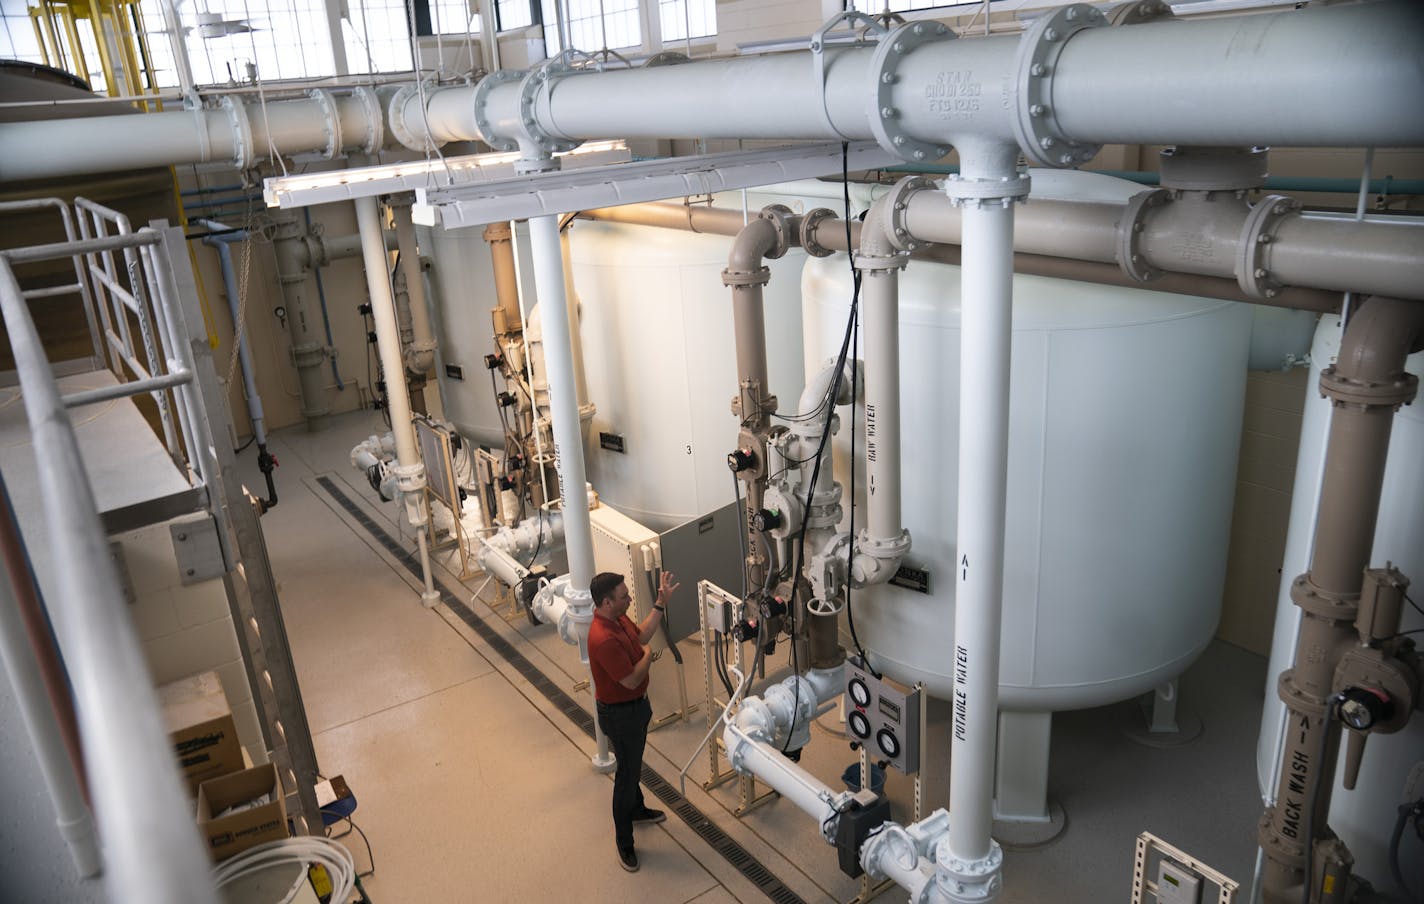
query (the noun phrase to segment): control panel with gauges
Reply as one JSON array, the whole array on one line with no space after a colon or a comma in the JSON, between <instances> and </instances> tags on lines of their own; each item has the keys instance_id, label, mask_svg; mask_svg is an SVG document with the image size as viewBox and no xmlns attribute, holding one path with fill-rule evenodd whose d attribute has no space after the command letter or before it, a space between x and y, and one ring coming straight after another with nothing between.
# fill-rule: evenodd
<instances>
[{"instance_id":1,"label":"control panel with gauges","mask_svg":"<svg viewBox=\"0 0 1424 904\"><path fill-rule=\"evenodd\" d=\"M882 758L891 766L903 773L910 774L919 771L921 720L921 689L905 687L885 677L877 678L857 656L846 660L846 724L850 737L864 746L873 757Z\"/></svg>"}]
</instances>

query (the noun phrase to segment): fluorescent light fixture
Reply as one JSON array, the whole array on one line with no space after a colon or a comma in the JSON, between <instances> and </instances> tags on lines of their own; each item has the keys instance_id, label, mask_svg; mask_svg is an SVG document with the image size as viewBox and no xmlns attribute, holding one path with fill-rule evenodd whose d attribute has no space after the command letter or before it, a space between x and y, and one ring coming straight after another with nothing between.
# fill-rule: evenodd
<instances>
[{"instance_id":1,"label":"fluorescent light fixture","mask_svg":"<svg viewBox=\"0 0 1424 904\"><path fill-rule=\"evenodd\" d=\"M482 154L420 160L386 165L352 168L309 174L268 178L264 182L264 198L268 207L293 208L415 190L447 188L509 179L515 176L514 164L521 156L519 152L497 152ZM631 155L624 140L589 141L570 151L554 155L565 170L631 161Z\"/></svg>"},{"instance_id":2,"label":"fluorescent light fixture","mask_svg":"<svg viewBox=\"0 0 1424 904\"><path fill-rule=\"evenodd\" d=\"M842 147L838 141L696 156L665 158L589 168L549 172L496 181L450 187L418 188L412 214L416 222L451 229L511 220L745 188L840 173L842 169ZM901 162L872 141L851 142L845 164L853 171L884 167Z\"/></svg>"}]
</instances>

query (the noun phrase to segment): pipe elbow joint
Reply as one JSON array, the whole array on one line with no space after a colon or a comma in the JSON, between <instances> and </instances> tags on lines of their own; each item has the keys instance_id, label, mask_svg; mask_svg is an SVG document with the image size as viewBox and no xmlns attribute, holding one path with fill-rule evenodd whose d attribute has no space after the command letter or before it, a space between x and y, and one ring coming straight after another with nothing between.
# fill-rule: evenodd
<instances>
[{"instance_id":1,"label":"pipe elbow joint","mask_svg":"<svg viewBox=\"0 0 1424 904\"><path fill-rule=\"evenodd\" d=\"M896 574L904 557L911 548L911 537L908 529L902 529L898 535L890 537L871 537L866 529L861 531L857 544L857 551L851 565L851 577L854 587L860 587L886 583Z\"/></svg>"},{"instance_id":2,"label":"pipe elbow joint","mask_svg":"<svg viewBox=\"0 0 1424 904\"><path fill-rule=\"evenodd\" d=\"M434 366L437 343L434 339L414 342L406 348L404 355L404 364L407 371L417 375L428 375Z\"/></svg>"},{"instance_id":3,"label":"pipe elbow joint","mask_svg":"<svg viewBox=\"0 0 1424 904\"><path fill-rule=\"evenodd\" d=\"M769 269L763 263L764 259L772 255L779 243L777 226L771 220L760 218L751 221L739 232L734 240L727 267L722 273L724 285L733 286L766 285L770 279Z\"/></svg>"}]
</instances>

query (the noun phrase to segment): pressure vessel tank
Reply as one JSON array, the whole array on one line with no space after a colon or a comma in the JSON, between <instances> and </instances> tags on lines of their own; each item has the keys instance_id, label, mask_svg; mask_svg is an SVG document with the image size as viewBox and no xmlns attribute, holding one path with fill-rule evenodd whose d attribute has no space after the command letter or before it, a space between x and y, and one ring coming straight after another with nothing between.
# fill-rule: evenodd
<instances>
[{"instance_id":1,"label":"pressure vessel tank","mask_svg":"<svg viewBox=\"0 0 1424 904\"><path fill-rule=\"evenodd\" d=\"M1325 445L1332 406L1319 392L1320 373L1337 357L1342 339L1339 316L1322 317L1312 346L1293 496L1257 750L1258 782L1263 799L1274 795L1285 709L1277 691L1278 675L1292 664L1300 611L1289 598L1292 580L1309 569ZM1341 775L1337 775L1328 822L1356 856L1355 871L1381 889L1390 888L1389 844L1399 805L1404 802L1411 769L1424 760L1424 719L1416 715L1401 732L1369 737L1355 790L1343 790L1343 755L1340 759ZM1417 603L1424 600L1424 480L1424 407L1419 400L1395 412L1370 563L1376 569L1391 563L1412 581L1408 593ZM1406 605L1400 630L1424 630L1424 614ZM1420 843L1405 832L1403 863L1419 855ZM1409 357L1405 369L1424 378L1424 352ZM1411 801L1424 795L1423 777L1412 790Z\"/></svg>"},{"instance_id":2,"label":"pressure vessel tank","mask_svg":"<svg viewBox=\"0 0 1424 904\"><path fill-rule=\"evenodd\" d=\"M1223 301L1017 275L1014 294L1000 701L1006 709L1039 712L1101 705L1142 693L1182 672L1212 639L1220 613L1242 416L1251 315L1249 306ZM928 593L885 584L853 593L856 632L879 668L903 682L923 681L932 695L948 698L952 687L960 333L959 267L915 261L900 275L903 519L914 541L907 563L929 572ZM843 256L808 261L804 284L808 368L817 368L841 346L852 286ZM844 483L849 430L836 439L838 477ZM865 504L863 476L856 481L857 505Z\"/></svg>"},{"instance_id":3,"label":"pressure vessel tank","mask_svg":"<svg viewBox=\"0 0 1424 904\"><path fill-rule=\"evenodd\" d=\"M582 335L589 395L598 407L586 451L588 480L612 506L655 529L666 529L733 502L734 487L725 456L736 447L739 424L730 407L737 385L731 290L722 281L733 238L678 230L596 221L577 221L571 243L574 282L581 302ZM763 290L770 388L784 406L794 406L804 382L801 330L801 269L808 255L794 248L780 259L766 261L772 277ZM798 214L819 206L840 210L839 186L793 183L778 191L749 193L745 205L751 218L766 204L781 202ZM741 195L731 192L717 199L719 207L742 207Z\"/></svg>"}]
</instances>

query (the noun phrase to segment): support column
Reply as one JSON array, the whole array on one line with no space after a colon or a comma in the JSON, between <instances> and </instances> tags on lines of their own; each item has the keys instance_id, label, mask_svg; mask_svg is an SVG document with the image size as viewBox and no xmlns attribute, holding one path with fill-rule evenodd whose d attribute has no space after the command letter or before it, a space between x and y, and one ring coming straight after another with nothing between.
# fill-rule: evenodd
<instances>
[{"instance_id":1,"label":"support column","mask_svg":"<svg viewBox=\"0 0 1424 904\"><path fill-rule=\"evenodd\" d=\"M416 535L424 585L421 598L425 607L433 607L439 600L439 594L434 588L430 565L425 527L428 517L424 495L425 479L424 468L417 449L404 373L394 301L387 273L386 255L377 202L372 196L355 201L379 354L387 388L387 397L397 457L397 479L408 518Z\"/></svg>"},{"instance_id":2,"label":"support column","mask_svg":"<svg viewBox=\"0 0 1424 904\"><path fill-rule=\"evenodd\" d=\"M572 347L573 343L566 296L557 216L542 216L529 220L536 284L539 293L546 370L549 384L550 412L565 531L565 546L570 570L569 605L579 624L581 658L587 663L587 632L593 609L589 585L594 574L593 553ZM597 751L592 763L598 771L611 771L615 764L605 736L596 719L596 696L594 702Z\"/></svg>"}]
</instances>

